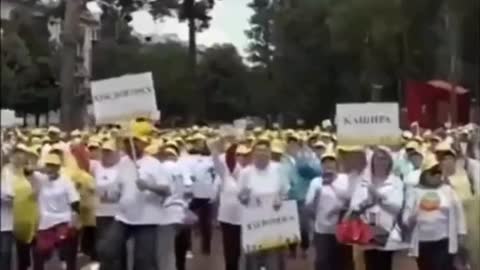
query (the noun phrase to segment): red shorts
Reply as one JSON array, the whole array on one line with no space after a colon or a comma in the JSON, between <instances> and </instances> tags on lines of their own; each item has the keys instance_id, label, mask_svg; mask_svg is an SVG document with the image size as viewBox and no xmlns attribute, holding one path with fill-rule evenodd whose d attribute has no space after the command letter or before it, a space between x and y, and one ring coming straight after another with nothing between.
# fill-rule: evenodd
<instances>
[{"instance_id":1,"label":"red shorts","mask_svg":"<svg viewBox=\"0 0 480 270\"><path fill-rule=\"evenodd\" d=\"M38 231L37 234L35 244L35 248L37 252L44 255L48 255L52 253L56 248L60 246L64 243L67 242L75 237L77 233L75 228L70 227L67 223L62 223L48 229Z\"/></svg>"}]
</instances>

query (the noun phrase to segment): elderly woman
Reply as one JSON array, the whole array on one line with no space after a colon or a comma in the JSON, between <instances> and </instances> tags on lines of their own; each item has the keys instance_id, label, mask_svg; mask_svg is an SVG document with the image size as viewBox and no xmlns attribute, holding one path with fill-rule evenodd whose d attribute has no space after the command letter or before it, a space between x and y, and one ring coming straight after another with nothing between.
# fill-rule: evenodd
<instances>
[{"instance_id":1,"label":"elderly woman","mask_svg":"<svg viewBox=\"0 0 480 270\"><path fill-rule=\"evenodd\" d=\"M364 177L354 190L350 207L350 211L361 211L364 218L375 231L374 241L368 246L364 247L364 258L366 270L386 270L393 269L392 261L394 253L407 248L407 244L402 242L401 231L398 220L401 215L405 197L405 186L402 180L393 174L393 161L388 148L381 147L377 147L372 154L370 167L368 176Z\"/></svg>"},{"instance_id":2,"label":"elderly woman","mask_svg":"<svg viewBox=\"0 0 480 270\"><path fill-rule=\"evenodd\" d=\"M442 177L442 172L438 163L434 162L426 165L420 176L419 185L414 188L408 199L407 210L404 215L406 224L413 226L413 232L410 247L410 254L417 258L417 263L420 270L446 270L455 269L454 264L454 257L457 253L459 249L459 242L463 241L466 234L466 230L465 217L462 205L457 195L452 188Z\"/></svg>"},{"instance_id":3,"label":"elderly woman","mask_svg":"<svg viewBox=\"0 0 480 270\"><path fill-rule=\"evenodd\" d=\"M17 269L22 270L27 270L30 265L30 247L36 232L36 225L38 222L37 199L36 201L37 190L30 180L30 177L33 171L30 165L36 161L35 152L20 143L13 150L11 154L10 159L1 169L0 206L0 265L6 269L10 269L11 265L12 247L16 241L17 255Z\"/></svg>"},{"instance_id":4,"label":"elderly woman","mask_svg":"<svg viewBox=\"0 0 480 270\"><path fill-rule=\"evenodd\" d=\"M252 164L244 168L239 174L238 182L239 190L239 199L242 204L254 207L259 203L269 203L268 198L273 198L272 210L277 209L281 206L281 201L285 199L289 188L288 183L284 178L283 172L278 164L271 161L271 156L270 143L267 141L260 141L253 147L252 158ZM282 252L279 250L271 250L253 253L246 255L246 268L250 270L259 270L263 269L270 270L280 270L285 269L285 264Z\"/></svg>"},{"instance_id":5,"label":"elderly woman","mask_svg":"<svg viewBox=\"0 0 480 270\"><path fill-rule=\"evenodd\" d=\"M66 261L66 270L73 270L77 268L77 260L78 232L75 230L79 221L80 196L75 187L73 182L69 179L67 175L61 173L62 160L58 154L50 153L44 159L45 168L44 169L45 175L36 175L34 180L39 188L38 200L40 215L40 221L38 225L38 231L35 243L34 254L34 269L39 270L44 269L44 265L48 261L55 251L59 251L60 258Z\"/></svg>"},{"instance_id":6,"label":"elderly woman","mask_svg":"<svg viewBox=\"0 0 480 270\"><path fill-rule=\"evenodd\" d=\"M352 247L340 244L335 237L335 228L342 215L348 208L348 204L350 200L349 184L349 180L347 175L338 172L337 155L331 151L323 154L321 159L322 169L322 176L312 180L306 198L306 204L308 208L312 210L315 221L314 232L315 230L314 244L316 252L315 267L316 270L353 270L352 255Z\"/></svg>"},{"instance_id":7,"label":"elderly woman","mask_svg":"<svg viewBox=\"0 0 480 270\"><path fill-rule=\"evenodd\" d=\"M479 204L480 198L479 194L480 186L479 180L480 170L476 160L469 158L463 154L460 148L455 142L453 145L446 142L441 142L436 149L436 156L440 163L440 167L444 176L450 185L451 185L462 202L467 218L467 226L469 233L465 246L468 250L470 254L470 259L473 269L479 266L478 256L474 256L479 253L480 245L478 239L479 232L478 228L479 212Z\"/></svg>"}]
</instances>

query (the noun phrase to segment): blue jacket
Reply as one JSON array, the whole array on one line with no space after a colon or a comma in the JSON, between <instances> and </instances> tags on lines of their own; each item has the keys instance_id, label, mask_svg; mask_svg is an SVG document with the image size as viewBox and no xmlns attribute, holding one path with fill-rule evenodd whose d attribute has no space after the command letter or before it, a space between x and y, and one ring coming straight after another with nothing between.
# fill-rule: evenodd
<instances>
[{"instance_id":1,"label":"blue jacket","mask_svg":"<svg viewBox=\"0 0 480 270\"><path fill-rule=\"evenodd\" d=\"M282 161L282 165L289 181L290 186L289 195L289 199L300 201L304 201L311 181L316 177L321 176L321 170L320 163L317 158L312 156L308 157L303 156L295 158L286 155Z\"/></svg>"}]
</instances>

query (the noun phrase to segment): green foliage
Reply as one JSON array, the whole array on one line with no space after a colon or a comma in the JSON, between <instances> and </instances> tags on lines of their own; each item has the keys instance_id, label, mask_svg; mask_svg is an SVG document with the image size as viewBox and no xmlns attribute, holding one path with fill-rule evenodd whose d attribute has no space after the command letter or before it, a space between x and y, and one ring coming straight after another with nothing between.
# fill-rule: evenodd
<instances>
[{"instance_id":1,"label":"green foliage","mask_svg":"<svg viewBox=\"0 0 480 270\"><path fill-rule=\"evenodd\" d=\"M254 0L247 5L254 10L254 13L250 19L250 29L246 30L246 36L249 38L250 42L248 49L249 55L248 60L254 64L266 67L270 65L273 55L273 30L272 26L274 13L274 7L269 0Z\"/></svg>"},{"instance_id":2,"label":"green foliage","mask_svg":"<svg viewBox=\"0 0 480 270\"><path fill-rule=\"evenodd\" d=\"M191 19L195 19L195 25L196 31L200 31L204 30L208 28L210 23L211 17L209 13L214 7L215 0L180 0L178 7L178 16L181 21L187 21Z\"/></svg>"},{"instance_id":3,"label":"green foliage","mask_svg":"<svg viewBox=\"0 0 480 270\"><path fill-rule=\"evenodd\" d=\"M152 71L156 89L158 105L166 115L178 115L182 116L193 115L203 108L200 106L208 106L207 110L211 119L217 117L219 111L224 108L222 117L232 117L246 110L246 102L245 91L247 78L246 76L247 70L235 48L231 45L220 45L206 49L200 53L198 68L197 90L192 90L192 79L188 71L188 50L185 45L175 42L170 42L155 44L141 44L137 43L121 44L106 40L98 43L94 48L93 63L93 79L100 79L118 76L125 74Z\"/></svg>"},{"instance_id":4,"label":"green foliage","mask_svg":"<svg viewBox=\"0 0 480 270\"><path fill-rule=\"evenodd\" d=\"M248 59L256 67L252 71L253 88L263 89L263 95L278 101L279 106L273 107L259 101L264 99L259 94L255 100L260 106L267 107L270 113L278 112L305 117L308 120L315 121L332 116L335 102L361 102L369 100L374 97L372 89L374 84L383 86L379 100L396 100L402 102L402 82L409 79L428 80L435 78L447 79L448 67L448 60L452 52L448 50L449 36L443 24L446 15L459 20L460 26L456 30L460 35L461 74L460 83L470 88L478 88L478 48L478 0L447 0L443 1L427 0L318 0L282 1L252 0L249 5L254 12L250 20L251 28L246 32L250 42ZM252 91L252 98L258 91Z\"/></svg>"},{"instance_id":5,"label":"green foliage","mask_svg":"<svg viewBox=\"0 0 480 270\"><path fill-rule=\"evenodd\" d=\"M1 78L2 94L1 106L14 109L20 112L38 114L46 112L52 109L58 108L59 104L58 98L59 94L59 90L56 84L55 74L52 68L54 64L48 42L48 38L46 26L46 18L42 17L31 17L25 9L16 9L10 21L6 22L6 32L3 37L1 43L1 51L2 55L1 59L2 71Z\"/></svg>"}]
</instances>

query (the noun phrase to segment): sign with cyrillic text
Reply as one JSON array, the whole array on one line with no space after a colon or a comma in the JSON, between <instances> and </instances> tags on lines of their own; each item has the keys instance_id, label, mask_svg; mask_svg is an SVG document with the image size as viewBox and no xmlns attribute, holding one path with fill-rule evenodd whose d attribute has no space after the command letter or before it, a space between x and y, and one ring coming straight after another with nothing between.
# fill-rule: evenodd
<instances>
[{"instance_id":1,"label":"sign with cyrillic text","mask_svg":"<svg viewBox=\"0 0 480 270\"><path fill-rule=\"evenodd\" d=\"M284 201L279 210L274 210L272 203L263 203L255 207L242 207L242 247L245 253L253 253L287 246L300 241L300 236L299 219L297 209L297 205L295 201Z\"/></svg>"},{"instance_id":2,"label":"sign with cyrillic text","mask_svg":"<svg viewBox=\"0 0 480 270\"><path fill-rule=\"evenodd\" d=\"M152 72L139 74L127 75L92 82L91 86L93 107L94 115L96 124L102 124L128 120L138 117L145 117L149 118L153 115L158 114L156 101L155 90L153 83Z\"/></svg>"},{"instance_id":3,"label":"sign with cyrillic text","mask_svg":"<svg viewBox=\"0 0 480 270\"><path fill-rule=\"evenodd\" d=\"M399 121L399 108L398 103L353 103L349 104L337 104L336 109L337 135L339 145L395 145L399 143L401 139L401 131Z\"/></svg>"}]
</instances>

